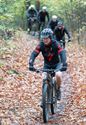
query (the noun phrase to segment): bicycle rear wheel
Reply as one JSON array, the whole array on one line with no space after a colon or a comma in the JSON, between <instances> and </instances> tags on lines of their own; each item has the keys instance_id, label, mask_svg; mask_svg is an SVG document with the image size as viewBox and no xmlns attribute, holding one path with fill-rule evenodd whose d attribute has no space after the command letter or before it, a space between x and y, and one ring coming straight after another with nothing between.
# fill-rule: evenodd
<instances>
[{"instance_id":1,"label":"bicycle rear wheel","mask_svg":"<svg viewBox=\"0 0 86 125\"><path fill-rule=\"evenodd\" d=\"M38 23L39 22L35 21L32 26L32 31L36 32L37 30L38 32Z\"/></svg>"},{"instance_id":2,"label":"bicycle rear wheel","mask_svg":"<svg viewBox=\"0 0 86 125\"><path fill-rule=\"evenodd\" d=\"M42 96L44 97L42 97L43 105L43 119L44 123L47 123L49 118L50 104L48 103L49 99L49 89L48 84L44 84Z\"/></svg>"}]
</instances>

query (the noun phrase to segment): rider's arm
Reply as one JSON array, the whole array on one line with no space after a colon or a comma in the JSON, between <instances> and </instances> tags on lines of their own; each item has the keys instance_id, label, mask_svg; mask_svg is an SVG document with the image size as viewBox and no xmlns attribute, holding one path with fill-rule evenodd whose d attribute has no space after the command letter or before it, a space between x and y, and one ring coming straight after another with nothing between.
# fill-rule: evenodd
<instances>
[{"instance_id":1,"label":"rider's arm","mask_svg":"<svg viewBox=\"0 0 86 125\"><path fill-rule=\"evenodd\" d=\"M50 13L46 12L47 18L49 22L49 14Z\"/></svg>"},{"instance_id":2,"label":"rider's arm","mask_svg":"<svg viewBox=\"0 0 86 125\"><path fill-rule=\"evenodd\" d=\"M48 23L47 27L50 28L51 28L51 19Z\"/></svg>"},{"instance_id":3,"label":"rider's arm","mask_svg":"<svg viewBox=\"0 0 86 125\"><path fill-rule=\"evenodd\" d=\"M66 71L67 69L67 63L66 59L67 61L66 55L66 51L64 50L62 51L61 51L60 55L61 61L63 65L63 66L60 71Z\"/></svg>"},{"instance_id":4,"label":"rider's arm","mask_svg":"<svg viewBox=\"0 0 86 125\"><path fill-rule=\"evenodd\" d=\"M66 28L64 28L64 30L70 40L71 37L70 34Z\"/></svg>"},{"instance_id":5,"label":"rider's arm","mask_svg":"<svg viewBox=\"0 0 86 125\"><path fill-rule=\"evenodd\" d=\"M33 64L35 60L35 58L39 55L40 51L40 45L38 45L32 53L29 60L29 65L32 66L33 66Z\"/></svg>"},{"instance_id":6,"label":"rider's arm","mask_svg":"<svg viewBox=\"0 0 86 125\"><path fill-rule=\"evenodd\" d=\"M66 51L60 47L59 43L58 46L58 53L60 56L61 61L64 65L65 64L67 59L66 56Z\"/></svg>"},{"instance_id":7,"label":"rider's arm","mask_svg":"<svg viewBox=\"0 0 86 125\"><path fill-rule=\"evenodd\" d=\"M66 51L63 49L60 53L61 63L62 61L63 65L65 65L67 60L66 55Z\"/></svg>"},{"instance_id":8,"label":"rider's arm","mask_svg":"<svg viewBox=\"0 0 86 125\"><path fill-rule=\"evenodd\" d=\"M36 11L36 8L34 12L36 17L38 14L37 10Z\"/></svg>"},{"instance_id":9,"label":"rider's arm","mask_svg":"<svg viewBox=\"0 0 86 125\"><path fill-rule=\"evenodd\" d=\"M54 33L54 35L57 35L58 34L58 30L57 26L55 26Z\"/></svg>"},{"instance_id":10,"label":"rider's arm","mask_svg":"<svg viewBox=\"0 0 86 125\"><path fill-rule=\"evenodd\" d=\"M26 13L27 19L29 16L29 9L27 9Z\"/></svg>"},{"instance_id":11,"label":"rider's arm","mask_svg":"<svg viewBox=\"0 0 86 125\"><path fill-rule=\"evenodd\" d=\"M38 14L38 21L40 21L40 15L41 11L39 11Z\"/></svg>"},{"instance_id":12,"label":"rider's arm","mask_svg":"<svg viewBox=\"0 0 86 125\"><path fill-rule=\"evenodd\" d=\"M63 68L62 66L61 71L66 71L67 69L67 63L66 52L63 48L62 50L59 46L59 53L61 61L62 65L63 63Z\"/></svg>"}]
</instances>

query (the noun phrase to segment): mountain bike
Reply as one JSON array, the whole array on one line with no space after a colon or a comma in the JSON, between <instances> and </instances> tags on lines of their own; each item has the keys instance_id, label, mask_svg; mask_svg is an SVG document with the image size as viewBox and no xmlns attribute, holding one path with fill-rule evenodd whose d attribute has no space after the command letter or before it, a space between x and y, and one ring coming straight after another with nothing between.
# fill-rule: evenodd
<instances>
[{"instance_id":1,"label":"mountain bike","mask_svg":"<svg viewBox=\"0 0 86 125\"><path fill-rule=\"evenodd\" d=\"M66 42L70 42L72 40L63 41L65 40L60 40L59 42L62 48L65 49L65 46Z\"/></svg>"},{"instance_id":2,"label":"mountain bike","mask_svg":"<svg viewBox=\"0 0 86 125\"><path fill-rule=\"evenodd\" d=\"M57 91L56 87L56 83L54 79L55 73L56 71L57 73L57 68L56 70L54 69L35 69L34 71L38 73L42 72L46 72L47 74L46 78L44 80L43 78L42 91L42 103L43 115L43 119L44 123L47 123L49 119L50 114L54 114L56 110L57 106L57 94L56 89ZM59 67L58 71L62 68L60 67Z\"/></svg>"},{"instance_id":3,"label":"mountain bike","mask_svg":"<svg viewBox=\"0 0 86 125\"><path fill-rule=\"evenodd\" d=\"M36 33L38 31L38 27L39 23L38 20L36 16L32 17L31 16L28 20L30 23L29 29L30 28L28 32L34 32L35 35L35 31Z\"/></svg>"},{"instance_id":4,"label":"mountain bike","mask_svg":"<svg viewBox=\"0 0 86 125\"><path fill-rule=\"evenodd\" d=\"M59 42L62 48L64 49L65 48L64 43L65 45L65 41L61 40Z\"/></svg>"}]
</instances>

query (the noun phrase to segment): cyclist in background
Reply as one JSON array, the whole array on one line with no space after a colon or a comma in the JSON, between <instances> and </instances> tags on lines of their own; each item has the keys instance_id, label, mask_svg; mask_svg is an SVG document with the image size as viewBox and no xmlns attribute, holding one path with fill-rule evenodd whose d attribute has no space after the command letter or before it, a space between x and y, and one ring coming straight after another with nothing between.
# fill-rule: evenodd
<instances>
[{"instance_id":1,"label":"cyclist in background","mask_svg":"<svg viewBox=\"0 0 86 125\"><path fill-rule=\"evenodd\" d=\"M35 17L37 17L37 10L36 10L34 5L31 5L27 10L26 17L27 15L27 21L28 27L29 29L27 30L31 30L31 19Z\"/></svg>"},{"instance_id":2,"label":"cyclist in background","mask_svg":"<svg viewBox=\"0 0 86 125\"><path fill-rule=\"evenodd\" d=\"M38 14L39 26L39 30L40 32L40 28L43 24L43 28L44 28L46 23L46 19L47 17L47 22L49 22L49 14L47 10L47 7L45 6L43 6L41 10L40 10Z\"/></svg>"},{"instance_id":3,"label":"cyclist in background","mask_svg":"<svg viewBox=\"0 0 86 125\"><path fill-rule=\"evenodd\" d=\"M48 24L48 27L52 29L54 32L54 30L58 23L58 20L56 15L53 15L51 19Z\"/></svg>"},{"instance_id":4,"label":"cyclist in background","mask_svg":"<svg viewBox=\"0 0 86 125\"><path fill-rule=\"evenodd\" d=\"M62 22L60 21L59 21L57 26L55 27L54 34L57 41L61 41L62 39L63 43L63 48L65 48L65 34L67 34L68 38L68 42L71 41L70 33L68 31L64 26Z\"/></svg>"},{"instance_id":5,"label":"cyclist in background","mask_svg":"<svg viewBox=\"0 0 86 125\"><path fill-rule=\"evenodd\" d=\"M56 40L52 39L53 37L53 31L49 28L45 28L41 33L41 37L40 42L36 47L34 51L32 53L30 57L29 64L29 70L34 71L34 63L35 59L39 54L41 52L44 58L44 69L58 69L59 63L62 63L63 65L63 70L66 71L67 67L66 59L66 55L65 50L62 49ZM55 75L55 79L57 88L57 99L60 100L61 98L61 90L60 90L62 78L62 73L61 71L57 71ZM47 74L45 71L43 74L43 80L47 75Z\"/></svg>"}]
</instances>

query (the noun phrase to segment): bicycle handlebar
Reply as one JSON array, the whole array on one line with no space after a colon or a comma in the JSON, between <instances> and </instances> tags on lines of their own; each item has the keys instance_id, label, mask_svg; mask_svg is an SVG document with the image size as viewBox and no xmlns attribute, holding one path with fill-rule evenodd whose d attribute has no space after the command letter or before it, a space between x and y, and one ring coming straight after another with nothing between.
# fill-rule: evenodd
<instances>
[{"instance_id":1,"label":"bicycle handlebar","mask_svg":"<svg viewBox=\"0 0 86 125\"><path fill-rule=\"evenodd\" d=\"M69 38L68 40L64 40L67 42L71 41ZM60 43L64 43L64 41L62 40L60 40Z\"/></svg>"},{"instance_id":2,"label":"bicycle handlebar","mask_svg":"<svg viewBox=\"0 0 86 125\"><path fill-rule=\"evenodd\" d=\"M46 72L51 74L52 72L56 72L58 70L54 69L35 69L35 70L37 73L42 72Z\"/></svg>"},{"instance_id":3,"label":"bicycle handlebar","mask_svg":"<svg viewBox=\"0 0 86 125\"><path fill-rule=\"evenodd\" d=\"M59 64L57 69L45 69L41 68L43 69L37 69L35 68L32 70L38 73L41 72L46 72L52 74L50 73L54 73L60 71L62 68L63 67L62 64Z\"/></svg>"}]
</instances>

